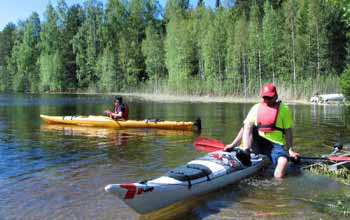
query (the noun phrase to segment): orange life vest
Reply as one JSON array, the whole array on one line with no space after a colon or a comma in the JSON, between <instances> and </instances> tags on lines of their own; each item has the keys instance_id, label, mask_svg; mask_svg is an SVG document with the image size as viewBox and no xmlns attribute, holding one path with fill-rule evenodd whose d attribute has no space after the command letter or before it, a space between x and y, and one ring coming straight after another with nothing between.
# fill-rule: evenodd
<instances>
[{"instance_id":1,"label":"orange life vest","mask_svg":"<svg viewBox=\"0 0 350 220\"><path fill-rule=\"evenodd\" d=\"M265 103L264 102L260 103L258 108L257 115L257 125L258 131L265 132L271 132L277 130L282 131L284 134L284 129L276 127L276 122L278 114L280 103L280 101L275 104L276 105L270 106L269 106Z\"/></svg>"}]
</instances>

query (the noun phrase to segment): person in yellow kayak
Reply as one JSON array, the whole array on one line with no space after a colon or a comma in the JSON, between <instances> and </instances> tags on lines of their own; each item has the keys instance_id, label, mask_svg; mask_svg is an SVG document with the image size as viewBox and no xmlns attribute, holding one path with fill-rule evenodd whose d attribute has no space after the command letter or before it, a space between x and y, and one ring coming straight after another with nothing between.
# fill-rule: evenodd
<instances>
[{"instance_id":1,"label":"person in yellow kayak","mask_svg":"<svg viewBox=\"0 0 350 220\"><path fill-rule=\"evenodd\" d=\"M113 111L107 110L104 111L105 114L110 117L116 120L128 120L128 116L129 112L128 105L124 103L123 104L123 100L122 96L118 96L120 95L116 96L115 95L114 104L114 109Z\"/></svg>"},{"instance_id":2,"label":"person in yellow kayak","mask_svg":"<svg viewBox=\"0 0 350 220\"><path fill-rule=\"evenodd\" d=\"M260 103L253 105L244 121L244 128L241 129L232 143L225 146L225 150L229 150L229 149L239 145L240 140L242 140L242 149L248 156L251 148L256 153L268 155L272 162L276 167L274 173L275 178L282 178L288 165L288 161L289 156L295 158L296 160L299 154L293 150L292 118L289 108L286 104L278 100L278 96L276 88L273 84L265 84L262 88L260 95L262 99ZM287 146L289 155L286 152L284 148L285 144Z\"/></svg>"}]
</instances>

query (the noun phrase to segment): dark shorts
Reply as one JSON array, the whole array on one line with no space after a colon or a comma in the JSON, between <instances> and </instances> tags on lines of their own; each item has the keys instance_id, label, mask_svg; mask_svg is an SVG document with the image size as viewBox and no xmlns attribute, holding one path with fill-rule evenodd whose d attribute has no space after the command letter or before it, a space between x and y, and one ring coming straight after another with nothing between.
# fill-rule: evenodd
<instances>
[{"instance_id":1,"label":"dark shorts","mask_svg":"<svg viewBox=\"0 0 350 220\"><path fill-rule=\"evenodd\" d=\"M280 157L284 157L288 158L288 153L284 150L284 146L276 143L274 143L264 138L259 135L257 130L254 127L253 132L253 140L252 151L257 154L262 154L267 155L275 166L277 165L278 159Z\"/></svg>"}]
</instances>

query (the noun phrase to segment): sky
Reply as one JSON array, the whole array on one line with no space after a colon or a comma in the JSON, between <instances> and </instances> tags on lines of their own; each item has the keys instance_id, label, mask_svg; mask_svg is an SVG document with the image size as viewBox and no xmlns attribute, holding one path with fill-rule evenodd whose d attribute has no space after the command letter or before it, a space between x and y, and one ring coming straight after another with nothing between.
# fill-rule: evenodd
<instances>
[{"instance_id":1,"label":"sky","mask_svg":"<svg viewBox=\"0 0 350 220\"><path fill-rule=\"evenodd\" d=\"M42 20L43 15L47 5L50 3L56 7L58 0L0 0L0 30L2 31L5 26L10 22L16 24L20 20L25 20L30 17L33 12L37 12ZM68 5L78 4L82 4L87 0L65 0ZM205 4L211 6L215 4L215 0L205 0ZM190 5L196 5L198 0L190 0ZM160 4L164 7L167 0L159 0ZM107 0L98 0L106 4Z\"/></svg>"}]
</instances>

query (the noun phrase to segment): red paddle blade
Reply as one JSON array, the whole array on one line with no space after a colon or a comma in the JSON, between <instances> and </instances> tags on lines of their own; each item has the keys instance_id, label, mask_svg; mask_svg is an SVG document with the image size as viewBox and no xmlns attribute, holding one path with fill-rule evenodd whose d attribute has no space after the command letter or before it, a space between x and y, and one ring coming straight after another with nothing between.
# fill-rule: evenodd
<instances>
[{"instance_id":1,"label":"red paddle blade","mask_svg":"<svg viewBox=\"0 0 350 220\"><path fill-rule=\"evenodd\" d=\"M221 142L215 139L206 137L197 137L194 142L194 146L196 150L210 152L221 150L224 150L225 145Z\"/></svg>"},{"instance_id":2,"label":"red paddle blade","mask_svg":"<svg viewBox=\"0 0 350 220\"><path fill-rule=\"evenodd\" d=\"M328 160L337 162L350 161L350 156L331 156L327 158L329 159Z\"/></svg>"}]
</instances>

